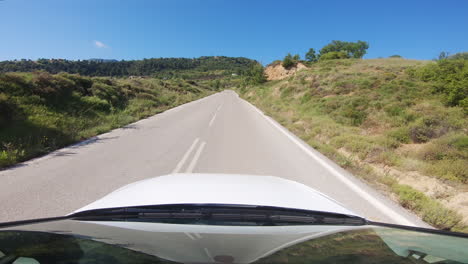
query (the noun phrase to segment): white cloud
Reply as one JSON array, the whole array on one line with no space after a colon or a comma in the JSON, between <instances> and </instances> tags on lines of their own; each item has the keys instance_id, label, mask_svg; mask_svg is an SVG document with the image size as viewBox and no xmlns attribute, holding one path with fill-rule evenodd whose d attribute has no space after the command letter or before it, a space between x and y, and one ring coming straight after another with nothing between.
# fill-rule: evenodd
<instances>
[{"instance_id":1,"label":"white cloud","mask_svg":"<svg viewBox=\"0 0 468 264\"><path fill-rule=\"evenodd\" d=\"M108 46L102 42L100 41L95 40L94 43L96 47L101 48L107 48Z\"/></svg>"}]
</instances>

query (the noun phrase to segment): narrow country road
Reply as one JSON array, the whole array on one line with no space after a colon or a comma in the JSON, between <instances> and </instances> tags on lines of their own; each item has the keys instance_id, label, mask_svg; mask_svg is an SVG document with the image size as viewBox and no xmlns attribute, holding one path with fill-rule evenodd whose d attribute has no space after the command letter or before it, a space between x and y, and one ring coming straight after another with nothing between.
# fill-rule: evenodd
<instances>
[{"instance_id":1,"label":"narrow country road","mask_svg":"<svg viewBox=\"0 0 468 264\"><path fill-rule=\"evenodd\" d=\"M125 185L140 180L157 176L180 172L227 173L276 176L300 182L322 192L356 213L371 220L408 225L428 227L416 217L375 191L305 144L274 121L264 115L260 111L231 91L225 91L178 107L152 117L102 135L95 138L0 172L0 222L64 215L84 206Z\"/></svg>"}]
</instances>

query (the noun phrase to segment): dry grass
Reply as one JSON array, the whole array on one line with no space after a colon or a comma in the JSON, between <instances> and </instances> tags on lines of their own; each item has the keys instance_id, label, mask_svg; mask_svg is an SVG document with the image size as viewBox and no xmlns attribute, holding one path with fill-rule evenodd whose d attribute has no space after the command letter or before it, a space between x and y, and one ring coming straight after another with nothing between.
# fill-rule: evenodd
<instances>
[{"instance_id":1,"label":"dry grass","mask_svg":"<svg viewBox=\"0 0 468 264\"><path fill-rule=\"evenodd\" d=\"M446 229L464 230L463 221L468 224L468 205L461 200L461 194L466 193L468 182L467 168L468 160L467 133L468 121L461 107L445 107L440 96L432 93L428 84L418 81L407 74L408 69L434 63L430 61L423 61L399 59L373 59L371 60L338 60L319 63L287 79L248 89L248 99L314 147L371 184L389 192L408 208L412 209L431 224ZM417 184L422 179L430 179L429 184L421 187ZM389 174L389 168L399 173ZM440 220L445 217L451 217L446 221ZM408 197L416 199L411 202Z\"/></svg>"}]
</instances>

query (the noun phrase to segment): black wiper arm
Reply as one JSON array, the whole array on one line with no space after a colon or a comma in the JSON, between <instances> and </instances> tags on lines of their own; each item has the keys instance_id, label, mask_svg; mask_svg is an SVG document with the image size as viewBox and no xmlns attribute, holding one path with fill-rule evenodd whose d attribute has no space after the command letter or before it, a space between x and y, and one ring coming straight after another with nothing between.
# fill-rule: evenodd
<instances>
[{"instance_id":1,"label":"black wiper arm","mask_svg":"<svg viewBox=\"0 0 468 264\"><path fill-rule=\"evenodd\" d=\"M115 208L94 210L77 213L71 216L74 220L89 221L121 221L150 222L208 224L222 225L227 224L238 224L277 225L297 225L301 224L314 225L363 225L368 224L366 220L359 217L333 213L284 208L263 206L237 205L227 205L211 204L195 205L191 204L181 205L172 205L146 206Z\"/></svg>"}]
</instances>

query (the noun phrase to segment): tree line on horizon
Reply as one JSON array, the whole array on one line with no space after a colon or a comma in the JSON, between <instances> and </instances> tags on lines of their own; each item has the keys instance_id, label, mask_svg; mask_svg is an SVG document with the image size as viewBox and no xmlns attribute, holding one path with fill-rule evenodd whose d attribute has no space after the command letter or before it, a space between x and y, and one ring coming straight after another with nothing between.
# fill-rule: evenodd
<instances>
[{"instance_id":1,"label":"tree line on horizon","mask_svg":"<svg viewBox=\"0 0 468 264\"><path fill-rule=\"evenodd\" d=\"M213 71L224 71L225 75L236 74L240 75L248 71L252 66L259 63L254 60L242 57L207 56L196 58L154 58L150 59L122 61L95 59L85 60L43 59L39 59L35 61L26 59L0 62L0 73L11 72L24 72L45 71L54 74L64 72L86 76L111 76L115 77L138 76L153 76L163 72L171 76L171 72L184 71L204 72Z\"/></svg>"}]
</instances>

